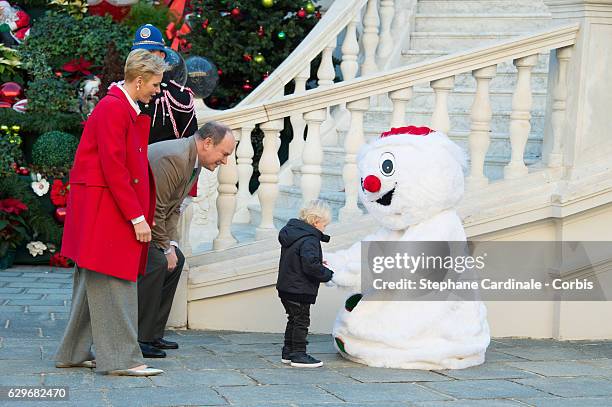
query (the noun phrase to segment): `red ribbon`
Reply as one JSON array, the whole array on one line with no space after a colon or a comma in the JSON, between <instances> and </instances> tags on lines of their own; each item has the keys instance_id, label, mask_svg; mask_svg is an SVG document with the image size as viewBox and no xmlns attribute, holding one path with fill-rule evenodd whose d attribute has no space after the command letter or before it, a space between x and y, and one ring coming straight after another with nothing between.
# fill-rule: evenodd
<instances>
[{"instance_id":1,"label":"red ribbon","mask_svg":"<svg viewBox=\"0 0 612 407\"><path fill-rule=\"evenodd\" d=\"M171 48L178 52L179 46L186 47L187 45L187 40L183 37L190 33L191 31L189 27L186 23L183 23L180 29L177 29L177 25L173 22L170 22L166 28L166 36L171 42Z\"/></svg>"}]
</instances>

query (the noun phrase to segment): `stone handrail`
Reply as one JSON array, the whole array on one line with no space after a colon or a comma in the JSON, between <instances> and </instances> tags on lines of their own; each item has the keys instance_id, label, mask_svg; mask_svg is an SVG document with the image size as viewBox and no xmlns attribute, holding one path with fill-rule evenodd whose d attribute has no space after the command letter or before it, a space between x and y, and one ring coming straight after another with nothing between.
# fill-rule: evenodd
<instances>
[{"instance_id":1,"label":"stone handrail","mask_svg":"<svg viewBox=\"0 0 612 407\"><path fill-rule=\"evenodd\" d=\"M497 70L497 65L511 59L518 70L515 90L512 100L509 130L512 153L511 161L504 169L504 180L522 178L529 172L524 161L526 143L531 129L530 123L532 102L531 73L539 54L553 50L557 62L555 71L548 74L554 84L551 124L554 132L549 137L553 147L543 160L549 168L559 167L563 152L560 140L567 95L567 65L580 28L579 23L557 27L521 37L384 72L376 73L292 95L276 97L265 102L240 107L224 112L198 112L198 121L218 120L230 126L241 141L236 152L219 171L219 196L217 201L219 234L212 244L216 250L233 246L236 242L230 231L237 208L248 208L248 180L252 171L253 152L249 142L250 129L259 124L264 134L263 153L259 162L260 185L257 197L261 206L261 221L256 231L256 238L261 239L275 235L274 210L279 193L280 160L277 154L284 117L298 118L308 125L307 139L293 137L303 142L300 148L301 193L304 201L317 198L321 192L323 150L321 129L331 107L345 104L351 118L344 146L345 155L343 173L345 192L345 205L340 211L340 221L362 214L356 203L359 184L356 161L357 152L364 142L363 115L369 108L371 96L387 95L392 103L393 109L390 127L404 125L406 102L410 100L414 85L429 83L434 92L435 104L430 126L447 134L450 128L447 98L453 88L455 75L471 72L476 81L476 92L471 111L471 125L468 139L471 168L466 181L468 189L481 188L490 182L484 173L484 163L491 139L490 131L492 114L489 85Z\"/></svg>"}]
</instances>

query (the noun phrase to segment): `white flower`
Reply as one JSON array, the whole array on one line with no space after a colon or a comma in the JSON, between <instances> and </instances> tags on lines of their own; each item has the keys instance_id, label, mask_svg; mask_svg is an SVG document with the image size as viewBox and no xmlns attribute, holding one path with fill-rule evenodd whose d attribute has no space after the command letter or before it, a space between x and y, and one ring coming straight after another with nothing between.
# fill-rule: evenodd
<instances>
[{"instance_id":1,"label":"white flower","mask_svg":"<svg viewBox=\"0 0 612 407\"><path fill-rule=\"evenodd\" d=\"M46 194L49 190L49 183L46 179L42 178L41 174L37 173L36 176L32 175L32 179L34 180L31 184L31 186L33 190L38 196L42 196Z\"/></svg>"},{"instance_id":2,"label":"white flower","mask_svg":"<svg viewBox=\"0 0 612 407\"><path fill-rule=\"evenodd\" d=\"M32 256L35 257L38 255L42 255L45 249L46 251L47 247L44 243L43 243L39 241L35 241L28 243L26 246Z\"/></svg>"}]
</instances>

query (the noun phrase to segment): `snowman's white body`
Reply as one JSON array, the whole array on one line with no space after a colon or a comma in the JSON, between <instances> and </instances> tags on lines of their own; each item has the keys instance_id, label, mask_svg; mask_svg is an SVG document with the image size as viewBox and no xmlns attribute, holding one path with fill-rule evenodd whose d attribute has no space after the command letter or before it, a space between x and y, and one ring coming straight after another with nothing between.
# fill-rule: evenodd
<instances>
[{"instance_id":1,"label":"snowman's white body","mask_svg":"<svg viewBox=\"0 0 612 407\"><path fill-rule=\"evenodd\" d=\"M366 182L359 194L369 213L381 223L381 229L362 240L369 241L466 241L466 236L460 219L455 208L463 194L463 167L465 159L462 151L443 134L435 132L427 135L400 134L381 138L363 148L357 160L362 182L370 175L379 179L373 187ZM346 358L369 366L411 369L459 369L483 363L490 338L485 305L479 301L361 301L350 311L343 309L339 311L333 330L336 348ZM361 240L347 250L325 254L325 258L334 273L333 282L340 287L348 288L352 293L359 293L361 281ZM386 174L391 166L392 174Z\"/></svg>"}]
</instances>

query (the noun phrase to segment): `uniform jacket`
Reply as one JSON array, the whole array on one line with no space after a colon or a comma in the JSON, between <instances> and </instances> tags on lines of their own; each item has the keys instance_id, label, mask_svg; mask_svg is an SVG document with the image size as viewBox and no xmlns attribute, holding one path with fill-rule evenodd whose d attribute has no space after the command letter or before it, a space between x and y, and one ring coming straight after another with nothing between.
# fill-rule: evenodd
<instances>
[{"instance_id":1,"label":"uniform jacket","mask_svg":"<svg viewBox=\"0 0 612 407\"><path fill-rule=\"evenodd\" d=\"M62 254L72 259L81 267L129 281L136 281L139 274L144 274L148 245L137 241L131 220L143 215L151 226L155 207L155 187L147 157L147 152L150 118L144 114L137 115L124 94L118 87L112 87L107 94L96 106L87 121L76 154L73 167L70 173L70 189L62 245Z\"/></svg>"},{"instance_id":2,"label":"uniform jacket","mask_svg":"<svg viewBox=\"0 0 612 407\"><path fill-rule=\"evenodd\" d=\"M327 242L331 239L313 226L299 219L292 219L279 231L279 240L281 244L281 255L279 265L279 273L276 287L281 298L306 303L314 304L317 296L320 283L329 281L334 273L322 264L322 256L321 241Z\"/></svg>"},{"instance_id":3,"label":"uniform jacket","mask_svg":"<svg viewBox=\"0 0 612 407\"><path fill-rule=\"evenodd\" d=\"M180 206L199 176L202 167L198 163L196 168L197 155L195 135L190 137L164 141L150 145L148 154L157 189L156 195L155 225L153 229L153 245L164 250L169 249L171 240L179 241L177 229Z\"/></svg>"}]
</instances>

